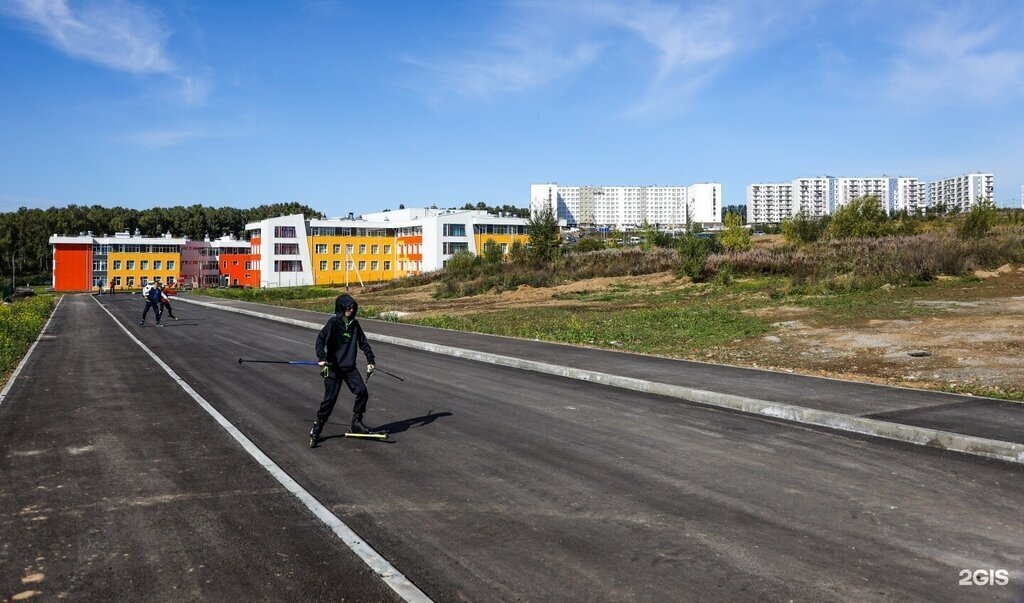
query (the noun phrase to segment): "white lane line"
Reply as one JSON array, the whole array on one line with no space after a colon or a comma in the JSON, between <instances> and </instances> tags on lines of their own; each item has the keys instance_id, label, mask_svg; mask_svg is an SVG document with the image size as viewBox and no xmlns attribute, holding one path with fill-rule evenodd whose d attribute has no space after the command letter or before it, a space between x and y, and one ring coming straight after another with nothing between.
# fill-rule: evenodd
<instances>
[{"instance_id":1,"label":"white lane line","mask_svg":"<svg viewBox=\"0 0 1024 603\"><path fill-rule=\"evenodd\" d=\"M42 336L47 330L63 299L63 296L61 296L37 337L15 369L10 378L0 393L0 405L4 401L18 376L31 355Z\"/></svg>"},{"instance_id":2,"label":"white lane line","mask_svg":"<svg viewBox=\"0 0 1024 603\"><path fill-rule=\"evenodd\" d=\"M311 512L325 524L391 588L404 600L410 602L432 603L431 599L411 582L341 520L293 479L211 405L144 344L137 338L102 304L94 298L96 302L114 321L121 329L168 373L172 379L224 428L248 453L289 491L299 499Z\"/></svg>"}]
</instances>

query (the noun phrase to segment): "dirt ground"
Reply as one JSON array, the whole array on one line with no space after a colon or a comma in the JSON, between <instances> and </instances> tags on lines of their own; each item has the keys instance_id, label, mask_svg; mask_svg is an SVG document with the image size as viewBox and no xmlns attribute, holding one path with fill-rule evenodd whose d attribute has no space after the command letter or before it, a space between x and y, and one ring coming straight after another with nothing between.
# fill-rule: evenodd
<instances>
[{"instance_id":1,"label":"dirt ground","mask_svg":"<svg viewBox=\"0 0 1024 603\"><path fill-rule=\"evenodd\" d=\"M764 308L756 312L779 328L775 333L704 352L695 359L739 365L930 389L942 388L969 391L1024 391L1024 266L1006 266L996 271L975 273L983 282L971 287L921 290L921 298L911 302L930 310L926 316L909 320L867 320L837 327L824 327L815 323L812 310L798 307ZM433 300L434 285L380 294L364 293L365 303L399 309L402 316L414 317L435 314L459 315L526 307L581 306L580 299L556 300L559 294L606 291L615 286L641 291L656 287L693 286L667 272L637 277L596 278L545 289L522 287L518 290L450 300ZM593 302L593 307L607 307L600 302Z\"/></svg>"}]
</instances>

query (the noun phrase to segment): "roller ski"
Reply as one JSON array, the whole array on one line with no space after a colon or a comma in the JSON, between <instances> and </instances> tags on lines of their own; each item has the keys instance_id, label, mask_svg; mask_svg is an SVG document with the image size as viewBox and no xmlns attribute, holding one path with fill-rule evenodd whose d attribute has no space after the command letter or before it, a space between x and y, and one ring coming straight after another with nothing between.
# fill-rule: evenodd
<instances>
[{"instance_id":1,"label":"roller ski","mask_svg":"<svg viewBox=\"0 0 1024 603\"><path fill-rule=\"evenodd\" d=\"M362 421L362 415L354 415L350 431L345 432L344 437L385 440L389 435L385 432L373 430L366 426Z\"/></svg>"},{"instance_id":2,"label":"roller ski","mask_svg":"<svg viewBox=\"0 0 1024 603\"><path fill-rule=\"evenodd\" d=\"M315 420L312 428L309 434L309 447L313 448L317 447L322 429L324 425L319 420Z\"/></svg>"}]
</instances>

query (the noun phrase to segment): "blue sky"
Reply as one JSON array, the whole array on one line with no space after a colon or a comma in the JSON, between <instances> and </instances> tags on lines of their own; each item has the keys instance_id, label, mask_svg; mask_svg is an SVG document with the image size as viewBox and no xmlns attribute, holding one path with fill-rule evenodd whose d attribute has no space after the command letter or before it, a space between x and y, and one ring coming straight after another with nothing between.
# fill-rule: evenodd
<instances>
[{"instance_id":1,"label":"blue sky","mask_svg":"<svg viewBox=\"0 0 1024 603\"><path fill-rule=\"evenodd\" d=\"M1018 0L961 2L716 0L705 2L532 1L422 2L229 2L109 0L0 0L0 211L74 203L147 207L197 203L243 207L272 202L301 201L332 216L406 206L476 203L528 205L529 184L681 185L721 181L726 203L744 203L746 184L825 174L841 176L907 175L930 180L976 171L994 172L998 204L1018 206L1024 178L1024 4Z\"/></svg>"}]
</instances>

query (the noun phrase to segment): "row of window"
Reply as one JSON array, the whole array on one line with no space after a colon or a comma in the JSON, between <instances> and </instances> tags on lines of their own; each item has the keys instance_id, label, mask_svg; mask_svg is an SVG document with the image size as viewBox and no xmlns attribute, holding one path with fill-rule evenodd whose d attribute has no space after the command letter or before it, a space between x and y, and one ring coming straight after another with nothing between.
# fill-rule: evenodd
<instances>
[{"instance_id":1,"label":"row of window","mask_svg":"<svg viewBox=\"0 0 1024 603\"><path fill-rule=\"evenodd\" d=\"M523 235L527 234L527 226L521 225L491 225L474 225L474 234L498 234L502 235L507 234L516 234Z\"/></svg>"},{"instance_id":2,"label":"row of window","mask_svg":"<svg viewBox=\"0 0 1024 603\"><path fill-rule=\"evenodd\" d=\"M125 270L132 270L136 269L136 260L112 260L112 270L122 270L122 264ZM175 270L176 260L167 260L165 269L163 260L152 260L152 270ZM106 260L97 260L93 259L93 271L106 271L108 264ZM141 260L138 262L140 270L150 270L150 260Z\"/></svg>"},{"instance_id":3,"label":"row of window","mask_svg":"<svg viewBox=\"0 0 1024 603\"><path fill-rule=\"evenodd\" d=\"M366 228L346 227L311 227L310 234L315 237L322 236L343 236L372 237L391 237L395 236L395 229Z\"/></svg>"},{"instance_id":4,"label":"row of window","mask_svg":"<svg viewBox=\"0 0 1024 603\"><path fill-rule=\"evenodd\" d=\"M371 271L376 271L380 269L381 263L376 260L371 260L369 263ZM338 260L331 262L331 270L336 271L342 270L341 266L342 262ZM324 260L319 260L319 269L321 272L328 271L328 261ZM351 260L345 261L345 270L350 271L355 270L355 263ZM363 260L358 260L358 271L365 271L367 267L367 261ZM391 261L383 261L383 270L387 271L391 269Z\"/></svg>"},{"instance_id":5,"label":"row of window","mask_svg":"<svg viewBox=\"0 0 1024 603\"><path fill-rule=\"evenodd\" d=\"M328 244L315 244L315 252L317 255L328 254ZM378 255L382 246L377 244L371 244L369 247L371 255ZM345 244L345 254L351 254L355 253L355 244ZM336 255L341 253L341 244L333 244L331 253ZM367 244L358 244L358 254L367 254ZM384 255L390 255L392 250L392 245L388 244L383 244L383 251Z\"/></svg>"},{"instance_id":6,"label":"row of window","mask_svg":"<svg viewBox=\"0 0 1024 603\"><path fill-rule=\"evenodd\" d=\"M111 253L180 253L180 246L176 245L150 245L128 244L98 244L93 247L93 253L96 255L107 255Z\"/></svg>"},{"instance_id":7,"label":"row of window","mask_svg":"<svg viewBox=\"0 0 1024 603\"><path fill-rule=\"evenodd\" d=\"M145 286L151 282L165 282L168 286L172 286L176 283L174 275L167 275L166 277L154 276L151 278L147 276L139 276L139 286ZM123 281L121 276L112 276L111 281L115 287L125 286L131 288L136 286L136 276L126 276ZM105 283L103 277L93 277L93 287L103 287Z\"/></svg>"}]
</instances>

